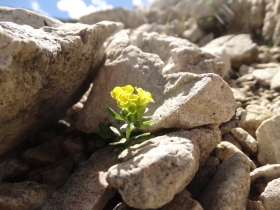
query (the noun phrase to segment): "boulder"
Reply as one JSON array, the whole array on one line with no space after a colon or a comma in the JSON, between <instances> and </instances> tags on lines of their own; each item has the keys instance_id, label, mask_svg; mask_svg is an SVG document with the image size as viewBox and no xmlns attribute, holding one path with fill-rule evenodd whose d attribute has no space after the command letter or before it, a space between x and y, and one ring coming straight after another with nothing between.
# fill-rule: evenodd
<instances>
[{"instance_id":1,"label":"boulder","mask_svg":"<svg viewBox=\"0 0 280 210\"><path fill-rule=\"evenodd\" d=\"M261 165L272 164L280 164L280 152L278 148L280 147L279 139L280 137L279 128L280 130L280 115L277 115L273 117L262 122L262 123L257 130L256 133L258 144L258 149L259 151L257 156L258 160Z\"/></svg>"},{"instance_id":2,"label":"boulder","mask_svg":"<svg viewBox=\"0 0 280 210\"><path fill-rule=\"evenodd\" d=\"M56 120L73 104L78 101L89 85L88 83L95 71L99 68L104 56L103 43L115 30L117 24L110 22L105 22L90 26L81 24L63 24L56 28L48 27L43 27L39 29L34 29L30 26L20 25L10 22L0 22L0 73L1 77L0 82L0 108L1 112L0 121L0 155L12 148L22 141L29 135L39 130L51 121Z\"/></svg>"},{"instance_id":3,"label":"boulder","mask_svg":"<svg viewBox=\"0 0 280 210\"><path fill-rule=\"evenodd\" d=\"M263 205L266 210L273 210L280 209L280 199L279 201L280 193L280 178L276 178L278 179L272 180L272 181L268 183L267 187L266 187L264 192L261 194L260 199L262 201Z\"/></svg>"},{"instance_id":4,"label":"boulder","mask_svg":"<svg viewBox=\"0 0 280 210\"><path fill-rule=\"evenodd\" d=\"M122 8L116 8L108 10L100 11L99 11L80 17L79 22L90 25L95 24L102 21L111 21L120 22L124 24L124 28L136 28L141 25L146 23L148 21L147 20L144 15L133 10L132 11Z\"/></svg>"},{"instance_id":5,"label":"boulder","mask_svg":"<svg viewBox=\"0 0 280 210\"><path fill-rule=\"evenodd\" d=\"M249 174L250 170L250 164L247 157L243 153L237 152L230 156L225 160L221 163L216 173L204 190L198 199L199 203L203 206L203 208L208 210L225 209L245 209L247 200L249 194L250 186L250 178Z\"/></svg>"},{"instance_id":6,"label":"boulder","mask_svg":"<svg viewBox=\"0 0 280 210\"><path fill-rule=\"evenodd\" d=\"M1 183L0 186L0 209L7 209L18 210L29 209L31 210L36 209L40 209L41 207L48 198L55 192L55 188L52 187L47 185L41 185L35 182L25 181L27 182L13 183Z\"/></svg>"},{"instance_id":7,"label":"boulder","mask_svg":"<svg viewBox=\"0 0 280 210\"><path fill-rule=\"evenodd\" d=\"M257 60L258 56L258 49L256 43L254 43L249 34L240 34L236 35L230 34L231 35L226 35L215 39L210 42L203 47L206 48L211 48L216 47L224 48L230 58L231 63L232 67L237 68L238 68L243 64L250 64Z\"/></svg>"},{"instance_id":8,"label":"boulder","mask_svg":"<svg viewBox=\"0 0 280 210\"><path fill-rule=\"evenodd\" d=\"M117 191L109 186L105 179L107 174L108 169L115 164L114 157L114 147L104 147L99 150L92 155L85 163L78 168L67 181L65 185L59 190L54 193L50 199L46 202L42 208L42 210L65 209L87 209L102 210L110 198L111 199Z\"/></svg>"},{"instance_id":9,"label":"boulder","mask_svg":"<svg viewBox=\"0 0 280 210\"><path fill-rule=\"evenodd\" d=\"M64 23L54 18L51 18L22 8L20 8L0 7L0 21L7 22L11 22L15 23L19 25L28 25L36 29L38 29L45 26L53 27L57 27L63 24Z\"/></svg>"},{"instance_id":10,"label":"boulder","mask_svg":"<svg viewBox=\"0 0 280 210\"><path fill-rule=\"evenodd\" d=\"M130 45L131 42L128 36L125 37L126 32L122 31L122 37L117 36L111 39L107 48L107 59L96 78L88 99L84 107L78 114L76 125L80 130L89 133L98 131L98 123L102 121L107 122L111 121L115 126L119 126L120 122L110 118L104 109L108 106L118 112L118 108L115 101L111 98L110 93L115 86L124 86L128 84L133 86L140 87L150 92L155 102L148 105L149 110L146 115L152 115L152 124L147 130L154 132L166 128L193 128L202 125L220 123L228 121L234 113L236 103L231 90L221 77L216 74L203 74L201 73L220 69L218 59L209 54L213 59L208 60L199 49L192 44L184 40L172 37L161 36L155 33L148 34L144 34L142 38L140 36L134 41L144 51L141 51L138 47ZM164 68L170 64L180 72L162 75ZM164 63L161 59L171 62L164 67ZM202 74L194 74L187 72L189 71ZM183 56L185 60L180 60ZM176 66L172 60L175 60ZM172 52L173 56L168 53Z\"/></svg>"}]
</instances>

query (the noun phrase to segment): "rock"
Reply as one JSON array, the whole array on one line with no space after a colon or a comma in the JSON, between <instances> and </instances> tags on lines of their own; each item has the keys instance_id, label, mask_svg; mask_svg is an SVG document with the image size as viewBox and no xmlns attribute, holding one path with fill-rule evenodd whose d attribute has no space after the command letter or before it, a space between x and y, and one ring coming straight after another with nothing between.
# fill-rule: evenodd
<instances>
[{"instance_id":1,"label":"rock","mask_svg":"<svg viewBox=\"0 0 280 210\"><path fill-rule=\"evenodd\" d=\"M239 120L231 120L223 124L219 127L220 130L222 135L226 134L231 132L231 129L238 127Z\"/></svg>"},{"instance_id":2,"label":"rock","mask_svg":"<svg viewBox=\"0 0 280 210\"><path fill-rule=\"evenodd\" d=\"M17 158L0 158L0 181L1 183L2 179L15 177L24 174L29 168L29 166L28 165Z\"/></svg>"},{"instance_id":3,"label":"rock","mask_svg":"<svg viewBox=\"0 0 280 210\"><path fill-rule=\"evenodd\" d=\"M245 209L248 195L250 188L250 178L249 176L250 164L247 157L243 154L239 152L240 153L235 153L222 162L219 167L216 173L204 190L198 199L199 203L203 206L204 209L210 210L215 209Z\"/></svg>"},{"instance_id":4,"label":"rock","mask_svg":"<svg viewBox=\"0 0 280 210\"><path fill-rule=\"evenodd\" d=\"M183 191L175 195L172 201L165 205L160 208L157 208L157 210L162 210L179 209L198 210L203 210L203 209L199 203L196 200L192 199L191 195L187 190L183 190ZM120 203L112 210L139 210L141 209L131 208L125 203L123 202L121 203Z\"/></svg>"},{"instance_id":5,"label":"rock","mask_svg":"<svg viewBox=\"0 0 280 210\"><path fill-rule=\"evenodd\" d=\"M279 91L280 89L280 83L279 85L280 77L280 70L275 74L277 75L273 75L275 76L271 79L270 86L270 88L273 90Z\"/></svg>"},{"instance_id":6,"label":"rock","mask_svg":"<svg viewBox=\"0 0 280 210\"><path fill-rule=\"evenodd\" d=\"M201 29L195 21L194 19L190 18L187 22L188 28L184 31L182 33L182 37L188 40L193 43L197 43L204 35L205 37L205 32Z\"/></svg>"},{"instance_id":7,"label":"rock","mask_svg":"<svg viewBox=\"0 0 280 210\"><path fill-rule=\"evenodd\" d=\"M93 73L100 65L104 56L103 43L114 31L116 27L116 23L105 22L90 26L81 24L64 24L56 28L46 27L39 29L34 29L28 26L23 26L8 22L0 22L0 41L1 45L0 56L0 72L1 76L0 91L0 107L2 114L0 118L0 155L13 148L20 142L24 140L27 136L39 130L51 121L56 120L73 104L79 99L86 89Z\"/></svg>"},{"instance_id":8,"label":"rock","mask_svg":"<svg viewBox=\"0 0 280 210\"><path fill-rule=\"evenodd\" d=\"M134 10L131 11L124 8L116 8L108 10L100 11L99 11L80 17L79 22L90 25L95 24L102 21L112 21L119 22L123 23L125 28L136 28L141 25L146 23L147 19L142 15L138 13Z\"/></svg>"},{"instance_id":9,"label":"rock","mask_svg":"<svg viewBox=\"0 0 280 210\"><path fill-rule=\"evenodd\" d=\"M66 159L58 161L57 162L51 165L45 166L45 167L29 171L27 174L27 180L30 181L35 181L38 183L51 185L58 189L62 187L70 176L70 173L73 169L73 162L69 159Z\"/></svg>"},{"instance_id":10,"label":"rock","mask_svg":"<svg viewBox=\"0 0 280 210\"><path fill-rule=\"evenodd\" d=\"M210 181L212 177L213 177L217 170L219 165L219 162L218 158L210 156L206 161L204 165L203 165L199 168L191 182L187 185L186 189L191 193L192 197L193 198L197 198L201 193L206 186Z\"/></svg>"},{"instance_id":11,"label":"rock","mask_svg":"<svg viewBox=\"0 0 280 210\"><path fill-rule=\"evenodd\" d=\"M232 91L235 99L237 100L235 101L245 102L250 100L250 98L248 96L248 91L244 88L231 88Z\"/></svg>"},{"instance_id":12,"label":"rock","mask_svg":"<svg viewBox=\"0 0 280 210\"><path fill-rule=\"evenodd\" d=\"M62 25L64 23L56 19L48 17L22 8L21 8L20 8L0 7L0 21L5 22L11 22L15 23L19 25L28 25L36 29L38 29L45 26L53 27L57 27Z\"/></svg>"},{"instance_id":13,"label":"rock","mask_svg":"<svg viewBox=\"0 0 280 210\"><path fill-rule=\"evenodd\" d=\"M212 25L214 26L222 22L226 27L226 34L235 33L235 34L242 33L250 33L258 30L262 27L263 23L264 15L264 8L265 6L263 0L259 0L253 1L251 0L233 1L216 0L209 3L207 0L203 0L199 1L195 1L195 5L193 7L192 12L192 16L196 19L201 22L201 21L208 22L205 20L212 18ZM220 17L218 22L217 17ZM239 18L243 16L245 18Z\"/></svg>"},{"instance_id":14,"label":"rock","mask_svg":"<svg viewBox=\"0 0 280 210\"><path fill-rule=\"evenodd\" d=\"M54 140L47 143L41 144L39 146L28 149L23 152L22 157L23 160L30 165L34 166L38 166L50 164L55 162L59 156L60 155L62 154L62 141L65 139L61 136L59 137L58 137Z\"/></svg>"},{"instance_id":15,"label":"rock","mask_svg":"<svg viewBox=\"0 0 280 210\"><path fill-rule=\"evenodd\" d=\"M263 121L264 121L272 117L273 116L271 112L267 109L258 105L248 105L246 108L246 112L244 112L242 113L239 125L239 127L243 128L246 131L251 135L254 137L256 137L256 131ZM257 141L259 142L258 138Z\"/></svg>"},{"instance_id":16,"label":"rock","mask_svg":"<svg viewBox=\"0 0 280 210\"><path fill-rule=\"evenodd\" d=\"M63 141L62 145L64 153L70 157L75 163L78 163L80 161L80 157L83 156L85 156L86 152L86 148L84 143L82 139L79 137L73 138L75 137L71 138L70 138L64 141Z\"/></svg>"},{"instance_id":17,"label":"rock","mask_svg":"<svg viewBox=\"0 0 280 210\"><path fill-rule=\"evenodd\" d=\"M247 202L246 206L246 210L265 210L265 209L261 201L252 201L248 199Z\"/></svg>"},{"instance_id":18,"label":"rock","mask_svg":"<svg viewBox=\"0 0 280 210\"><path fill-rule=\"evenodd\" d=\"M280 152L278 148L279 146L279 141L280 135L279 131L280 125L280 115L277 115L273 117L262 122L262 123L257 130L256 133L258 144L258 149L259 151L257 156L258 160L261 165L270 164L280 164Z\"/></svg>"},{"instance_id":19,"label":"rock","mask_svg":"<svg viewBox=\"0 0 280 210\"><path fill-rule=\"evenodd\" d=\"M224 135L222 139L224 141L226 141L232 144L238 148L240 150L242 150L242 147L238 140L230 133L228 133Z\"/></svg>"},{"instance_id":20,"label":"rock","mask_svg":"<svg viewBox=\"0 0 280 210\"><path fill-rule=\"evenodd\" d=\"M280 209L280 199L279 201L280 193L280 178L273 180L272 181L268 183L267 188L266 186L265 191L261 194L260 198L266 210L275 210Z\"/></svg>"},{"instance_id":21,"label":"rock","mask_svg":"<svg viewBox=\"0 0 280 210\"><path fill-rule=\"evenodd\" d=\"M134 86L143 88L151 93L155 102L148 105L149 110L146 115L152 115L152 124L148 129L152 132L166 128L192 128L206 124L219 123L228 121L234 113L235 103L231 90L227 84L216 74L193 74L186 72L180 72L176 74L161 75L164 63L157 55L143 52L138 48L130 45L129 37L113 38L107 49L107 59L104 66L102 66L84 108L78 114L78 118L75 125L81 130L88 133L96 132L98 129L98 123L112 121L114 126L119 126L120 122L113 119L108 119L108 114L105 109L108 106L117 111L118 108L115 102L110 96L110 92L115 87L130 84ZM191 56L191 51L185 50L180 43L187 45L192 49L198 52L193 54L193 58L184 61L198 63L200 58L196 56L199 51L193 45L182 40L171 37L160 36L154 33L152 34L146 34L142 41L138 42L145 51L155 51L154 54L161 51L162 57L164 53L167 60L169 51L163 47L167 45L172 47L174 55L181 54ZM209 66L216 66L213 59ZM198 72L203 69L196 65ZM175 46L181 46L182 49L176 49ZM98 96L102 97L101 101ZM162 46L158 46L161 42ZM204 61L199 62L204 64ZM191 63L190 68L193 68Z\"/></svg>"},{"instance_id":22,"label":"rock","mask_svg":"<svg viewBox=\"0 0 280 210\"><path fill-rule=\"evenodd\" d=\"M109 169L106 179L110 186L117 188L125 203L132 207L144 209L147 208L159 208L171 201L173 199L174 195L182 191L186 185L190 182L197 170L199 165L199 161L200 150L198 145L192 137L190 133L186 131L178 131L163 136L159 136L146 141L141 144L135 145L124 151L125 152L124 159L125 162L115 165Z\"/></svg>"},{"instance_id":23,"label":"rock","mask_svg":"<svg viewBox=\"0 0 280 210\"><path fill-rule=\"evenodd\" d=\"M278 178L280 178L280 164L273 164L269 165L270 164L259 167L255 169L251 172L250 173L251 181L252 183L256 181L258 178L262 178L262 177L266 179L271 181L272 180Z\"/></svg>"},{"instance_id":24,"label":"rock","mask_svg":"<svg viewBox=\"0 0 280 210\"><path fill-rule=\"evenodd\" d=\"M107 171L111 166L115 164L114 158L114 147L105 147L100 149L96 152L76 171L72 175L67 181L65 185L61 189L54 193L50 199L46 202L42 208L42 210L65 209L71 208L72 209L89 209L102 210L106 204L108 200L112 198L117 191L109 186L105 179L107 174Z\"/></svg>"},{"instance_id":25,"label":"rock","mask_svg":"<svg viewBox=\"0 0 280 210\"><path fill-rule=\"evenodd\" d=\"M159 210L163 210L180 209L197 210L203 210L202 206L196 200L192 199L191 195L187 190L183 190L183 191L175 195L172 201L169 203L158 209Z\"/></svg>"},{"instance_id":26,"label":"rock","mask_svg":"<svg viewBox=\"0 0 280 210\"><path fill-rule=\"evenodd\" d=\"M258 55L258 51L257 46L251 39L249 34L240 34L236 35L228 35L217 38L205 45L205 48L220 47L224 48L229 56L230 58L232 67L237 68L238 68L243 64L250 64L257 60Z\"/></svg>"},{"instance_id":27,"label":"rock","mask_svg":"<svg viewBox=\"0 0 280 210\"><path fill-rule=\"evenodd\" d=\"M278 101L272 105L270 109L270 112L275 115L279 115L280 113L280 101Z\"/></svg>"},{"instance_id":28,"label":"rock","mask_svg":"<svg viewBox=\"0 0 280 210\"><path fill-rule=\"evenodd\" d=\"M23 210L28 209L32 210L39 209L44 203L52 194L55 190L55 189L47 185L42 185L35 183L37 182L33 182L25 181L27 182L15 183L16 184L10 183L1 183L0 186L0 209Z\"/></svg>"},{"instance_id":29,"label":"rock","mask_svg":"<svg viewBox=\"0 0 280 210\"><path fill-rule=\"evenodd\" d=\"M263 37L267 40L271 40L274 43L279 43L280 39L279 38L279 26L280 22L277 17L279 14L279 10L280 8L278 0L264 0L265 4L265 17L263 21L262 33Z\"/></svg>"},{"instance_id":30,"label":"rock","mask_svg":"<svg viewBox=\"0 0 280 210\"><path fill-rule=\"evenodd\" d=\"M214 150L216 156L220 161L224 161L225 160L230 156L236 153L242 153L247 158L249 163L250 163L250 169L253 170L256 168L256 167L252 160L251 160L240 150L235 146L229 142L225 141L222 141L222 142L218 144Z\"/></svg>"},{"instance_id":31,"label":"rock","mask_svg":"<svg viewBox=\"0 0 280 210\"><path fill-rule=\"evenodd\" d=\"M279 67L277 68L273 68L261 69L257 69L252 72L252 74L259 84L266 86L270 86L271 85L271 81L275 75L279 72L280 72L280 68Z\"/></svg>"},{"instance_id":32,"label":"rock","mask_svg":"<svg viewBox=\"0 0 280 210\"><path fill-rule=\"evenodd\" d=\"M132 43L142 50L144 52L155 54L159 56L164 63L164 67L159 71L163 74L170 74L180 72L187 72L199 74L206 73L215 73L219 75L223 78L227 74L226 69L225 63L218 57L214 55L200 49L192 43L184 39L168 36L160 35L156 33L135 33L131 38ZM109 48L107 51L113 50Z\"/></svg>"},{"instance_id":33,"label":"rock","mask_svg":"<svg viewBox=\"0 0 280 210\"><path fill-rule=\"evenodd\" d=\"M241 128L237 127L232 129L231 132L240 143L242 145L246 152L250 153L248 154L256 155L258 150L258 143L251 135Z\"/></svg>"}]
</instances>

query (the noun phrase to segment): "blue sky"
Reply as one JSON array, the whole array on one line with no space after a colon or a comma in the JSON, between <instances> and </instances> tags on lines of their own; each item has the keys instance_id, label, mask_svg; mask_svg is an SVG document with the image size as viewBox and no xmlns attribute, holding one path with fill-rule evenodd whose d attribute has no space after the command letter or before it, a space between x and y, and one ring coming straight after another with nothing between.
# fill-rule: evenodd
<instances>
[{"instance_id":1,"label":"blue sky","mask_svg":"<svg viewBox=\"0 0 280 210\"><path fill-rule=\"evenodd\" d=\"M133 9L134 6L141 5L146 5L153 1L151 0L0 0L0 6L17 7L25 8L51 17L61 18L66 19L70 18L77 19L81 16L95 11L110 9L116 7L123 7L129 9Z\"/></svg>"}]
</instances>

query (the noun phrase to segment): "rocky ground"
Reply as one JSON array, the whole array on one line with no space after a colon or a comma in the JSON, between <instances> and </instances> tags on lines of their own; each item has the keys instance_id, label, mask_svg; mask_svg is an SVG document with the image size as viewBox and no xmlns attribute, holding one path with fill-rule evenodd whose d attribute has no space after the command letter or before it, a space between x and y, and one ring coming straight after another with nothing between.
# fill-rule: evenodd
<instances>
[{"instance_id":1,"label":"rocky ground","mask_svg":"<svg viewBox=\"0 0 280 210\"><path fill-rule=\"evenodd\" d=\"M221 209L280 210L280 75L279 18L280 5L278 0L212 0L172 0L164 1L156 0L148 7L139 7L131 11L116 9L94 13L80 18L80 23L66 23L22 9L0 7L0 209L20 210L27 209L60 210L75 209L115 210L127 209L200 209L211 210ZM109 93L115 87L129 84L143 88L151 93L156 103L149 104L149 113L152 117L152 125L144 130L153 133L143 143L135 145L122 153L116 162L114 158L113 146L96 147L98 123L102 121L119 125L106 114L106 106L118 110Z\"/></svg>"}]
</instances>

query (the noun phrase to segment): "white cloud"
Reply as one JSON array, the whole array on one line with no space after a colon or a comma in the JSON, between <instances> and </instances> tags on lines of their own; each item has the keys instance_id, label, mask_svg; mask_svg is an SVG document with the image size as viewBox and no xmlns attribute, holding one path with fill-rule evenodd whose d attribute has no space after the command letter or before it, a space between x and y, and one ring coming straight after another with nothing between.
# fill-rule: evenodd
<instances>
[{"instance_id":1,"label":"white cloud","mask_svg":"<svg viewBox=\"0 0 280 210\"><path fill-rule=\"evenodd\" d=\"M60 10L65 11L67 11L70 17L71 18L75 19L79 19L81 16L94 12L102 10L112 9L114 7L113 6L109 4L108 5L106 1L102 0L92 0L92 4L87 6L83 0L59 0L57 4L57 8Z\"/></svg>"},{"instance_id":2,"label":"white cloud","mask_svg":"<svg viewBox=\"0 0 280 210\"><path fill-rule=\"evenodd\" d=\"M155 0L133 0L132 3L134 6L138 6L147 5L154 1Z\"/></svg>"},{"instance_id":3,"label":"white cloud","mask_svg":"<svg viewBox=\"0 0 280 210\"><path fill-rule=\"evenodd\" d=\"M38 2L37 1L34 1L30 2L31 6L34 11L39 13L43 15L49 16L49 14L40 8L40 6Z\"/></svg>"}]
</instances>

